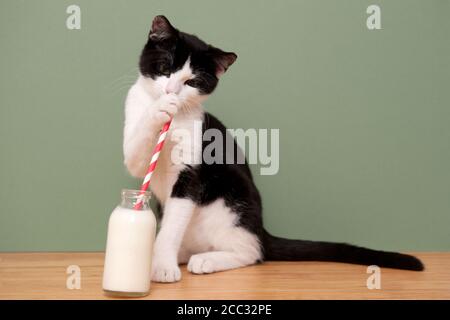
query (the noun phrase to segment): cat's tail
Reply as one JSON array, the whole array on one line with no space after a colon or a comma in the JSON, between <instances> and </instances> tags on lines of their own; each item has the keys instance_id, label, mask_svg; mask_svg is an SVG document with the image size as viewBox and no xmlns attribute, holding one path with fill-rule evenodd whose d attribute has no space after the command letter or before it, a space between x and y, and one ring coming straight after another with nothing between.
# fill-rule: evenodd
<instances>
[{"instance_id":1,"label":"cat's tail","mask_svg":"<svg viewBox=\"0 0 450 320\"><path fill-rule=\"evenodd\" d=\"M318 261L339 262L366 265L375 265L382 267L418 271L424 270L424 266L422 262L414 256L393 252L379 251L360 247L343 243L336 243L315 241L297 240L286 239L273 236L264 230L263 240L264 256L264 260L281 261Z\"/></svg>"}]
</instances>

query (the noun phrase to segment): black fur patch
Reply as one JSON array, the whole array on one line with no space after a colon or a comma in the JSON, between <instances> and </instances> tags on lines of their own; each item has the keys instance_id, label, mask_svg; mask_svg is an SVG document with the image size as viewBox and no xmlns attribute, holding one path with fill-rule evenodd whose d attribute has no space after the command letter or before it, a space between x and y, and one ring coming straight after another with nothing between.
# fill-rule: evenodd
<instances>
[{"instance_id":1,"label":"black fur patch","mask_svg":"<svg viewBox=\"0 0 450 320\"><path fill-rule=\"evenodd\" d=\"M263 229L262 222L262 208L260 195L253 181L251 173L247 163L238 164L235 160L233 164L226 164L227 151L229 157L233 154L236 161L237 159L237 153L242 151L234 140L234 148L233 153L226 149L226 140L222 139L223 144L222 149L226 151L221 157L222 163L207 164L203 162L199 165L188 167L181 172L178 179L173 188L171 197L187 198L191 199L200 206L204 206L209 204L218 199L223 199L226 205L239 215L239 224L247 229L261 238ZM216 129L220 131L223 137L229 134L223 124L216 118L209 113L205 113L203 125L203 133L209 129ZM204 140L203 145L203 149L210 142Z\"/></svg>"}]
</instances>

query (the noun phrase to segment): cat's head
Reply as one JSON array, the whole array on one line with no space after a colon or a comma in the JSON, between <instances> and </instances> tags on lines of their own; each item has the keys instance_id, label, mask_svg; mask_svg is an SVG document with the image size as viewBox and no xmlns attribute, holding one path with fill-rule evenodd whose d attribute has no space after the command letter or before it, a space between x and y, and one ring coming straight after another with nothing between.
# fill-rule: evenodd
<instances>
[{"instance_id":1,"label":"cat's head","mask_svg":"<svg viewBox=\"0 0 450 320\"><path fill-rule=\"evenodd\" d=\"M178 95L183 103L190 105L201 103L207 96L213 92L217 85L220 77L237 58L236 53L226 52L207 44L195 36L180 31L173 27L165 16L156 16L153 21L147 42L141 54L139 66L140 72L144 78L148 90L157 97L167 93L174 93Z\"/></svg>"}]
</instances>

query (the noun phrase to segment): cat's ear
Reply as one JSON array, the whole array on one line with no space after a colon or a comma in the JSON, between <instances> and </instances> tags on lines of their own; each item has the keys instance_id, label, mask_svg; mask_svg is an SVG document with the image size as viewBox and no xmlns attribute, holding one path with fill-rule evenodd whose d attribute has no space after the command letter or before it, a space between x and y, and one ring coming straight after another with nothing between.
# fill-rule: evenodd
<instances>
[{"instance_id":1,"label":"cat's ear","mask_svg":"<svg viewBox=\"0 0 450 320\"><path fill-rule=\"evenodd\" d=\"M214 62L215 62L216 66L216 75L218 78L225 73L228 68L236 61L237 57L238 56L234 53L230 52L225 52L219 49L214 48L212 53Z\"/></svg>"},{"instance_id":2,"label":"cat's ear","mask_svg":"<svg viewBox=\"0 0 450 320\"><path fill-rule=\"evenodd\" d=\"M170 23L166 17L162 15L157 15L153 20L151 28L149 35L149 38L154 41L159 41L171 38L175 36L177 31L176 30Z\"/></svg>"}]
</instances>

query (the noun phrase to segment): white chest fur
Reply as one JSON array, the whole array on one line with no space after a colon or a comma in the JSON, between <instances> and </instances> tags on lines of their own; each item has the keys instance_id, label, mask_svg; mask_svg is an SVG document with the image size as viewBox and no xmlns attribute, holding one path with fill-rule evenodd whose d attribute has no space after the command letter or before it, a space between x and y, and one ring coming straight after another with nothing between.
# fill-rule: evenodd
<instances>
[{"instance_id":1,"label":"white chest fur","mask_svg":"<svg viewBox=\"0 0 450 320\"><path fill-rule=\"evenodd\" d=\"M177 180L180 172L188 165L196 164L201 159L202 151L202 144L201 133L203 117L203 111L199 109L195 112L185 113L178 113L173 119L163 148L156 168L152 177L151 190L163 204L170 195L173 186Z\"/></svg>"}]
</instances>

